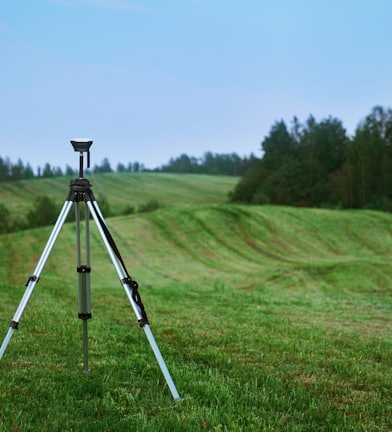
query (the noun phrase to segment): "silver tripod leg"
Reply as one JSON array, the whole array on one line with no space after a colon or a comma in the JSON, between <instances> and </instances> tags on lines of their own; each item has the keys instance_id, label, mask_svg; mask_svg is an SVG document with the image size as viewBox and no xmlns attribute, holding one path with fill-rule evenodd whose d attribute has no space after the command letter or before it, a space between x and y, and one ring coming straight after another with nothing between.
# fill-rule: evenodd
<instances>
[{"instance_id":1,"label":"silver tripod leg","mask_svg":"<svg viewBox=\"0 0 392 432\"><path fill-rule=\"evenodd\" d=\"M73 204L73 201L66 201L64 204L42 254L32 276L30 276L26 284L26 289L14 316L9 329L0 349L0 359L1 359L15 330L18 328L19 322L31 296L35 287L38 282L41 273L53 248Z\"/></svg>"},{"instance_id":2,"label":"silver tripod leg","mask_svg":"<svg viewBox=\"0 0 392 432\"><path fill-rule=\"evenodd\" d=\"M143 317L140 309L138 305L135 301L132 295L132 288L127 281L127 272L115 254L101 225L101 220L106 224L98 205L96 201L87 201L87 205L94 220L107 250L125 291L138 321L141 321ZM147 322L142 327L150 344L159 365L174 399L179 400L181 399L170 374L153 335Z\"/></svg>"},{"instance_id":3,"label":"silver tripod leg","mask_svg":"<svg viewBox=\"0 0 392 432\"><path fill-rule=\"evenodd\" d=\"M83 342L84 370L85 374L90 372L88 361L88 321L91 317L91 289L90 276L91 272L90 261L90 243L89 220L89 211L87 206L85 206L85 259L86 264L82 265L81 229L80 218L80 203L76 201L75 206L76 234L77 246L77 261L78 283L78 317L83 320Z\"/></svg>"}]
</instances>

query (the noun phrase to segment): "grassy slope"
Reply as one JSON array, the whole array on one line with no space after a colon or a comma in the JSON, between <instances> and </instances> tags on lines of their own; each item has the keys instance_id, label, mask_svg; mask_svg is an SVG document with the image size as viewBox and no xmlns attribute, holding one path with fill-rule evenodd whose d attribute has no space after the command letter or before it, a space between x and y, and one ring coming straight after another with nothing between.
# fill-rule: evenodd
<instances>
[{"instance_id":1,"label":"grassy slope","mask_svg":"<svg viewBox=\"0 0 392 432\"><path fill-rule=\"evenodd\" d=\"M93 318L90 322L90 362L93 372L86 376L81 373L81 323L76 319L77 299L75 279L74 228L71 223L65 227L21 322L21 329L14 335L1 363L0 430L161 430L180 431L211 430L330 431L391 430L392 283L390 265L392 252L391 215L371 211L349 212L289 208L230 206L222 203L226 193L222 185L220 204L202 203L191 205L193 198L182 190L177 195L166 183L171 199L161 192L160 199L173 203L152 213L109 219L109 226L131 274L139 283L152 328L180 393L187 401L174 406L142 332L138 331L133 315L94 229L92 235ZM50 231L49 227L0 237L0 286L2 294L0 321L5 331L23 292L25 279L33 270ZM198 194L200 201L214 192L205 182L206 191ZM156 190L162 183L149 176L152 190ZM175 185L186 180L182 177L170 176ZM199 191L198 179L191 177ZM30 402L29 409L24 405L27 397Z\"/></svg>"},{"instance_id":2,"label":"grassy slope","mask_svg":"<svg viewBox=\"0 0 392 432\"><path fill-rule=\"evenodd\" d=\"M185 204L202 204L222 202L226 201L228 191L232 189L239 178L223 176L193 175L189 174L179 175L164 173L124 173L120 175L116 174L95 175L88 177L97 198L104 196L108 200L113 212L120 213L126 206L143 204L152 199L158 200L162 205ZM0 183L0 201L5 203L8 208L15 214L25 215L29 209L33 207L34 202L37 197L44 194L50 196L60 207L66 198L69 190L69 183L72 178L61 177Z\"/></svg>"}]
</instances>

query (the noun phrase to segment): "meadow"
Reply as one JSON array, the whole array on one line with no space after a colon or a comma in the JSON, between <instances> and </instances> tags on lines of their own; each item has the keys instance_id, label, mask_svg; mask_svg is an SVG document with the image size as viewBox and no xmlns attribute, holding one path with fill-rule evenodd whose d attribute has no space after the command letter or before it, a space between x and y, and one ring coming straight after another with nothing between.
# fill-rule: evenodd
<instances>
[{"instance_id":1,"label":"meadow","mask_svg":"<svg viewBox=\"0 0 392 432\"><path fill-rule=\"evenodd\" d=\"M227 205L227 194L239 179L223 177L140 173L96 176L91 180L96 197L105 196L114 212L120 214L123 207L157 198L162 205L152 212L113 217L106 220L131 275L138 283L154 335L183 401L173 400L143 331L139 327L94 225L91 230L92 290L93 316L89 323L91 373L83 374L82 323L77 317L77 284L74 223L66 223L15 333L0 363L0 431L334 431L392 431L392 270L392 218L390 214L372 211L347 211L266 206ZM24 283L35 267L52 227L45 227L0 235L0 340L4 336L25 288ZM65 178L2 184L0 199L11 203L18 214L26 212L35 196L46 192L61 204L69 190Z\"/></svg>"}]
</instances>

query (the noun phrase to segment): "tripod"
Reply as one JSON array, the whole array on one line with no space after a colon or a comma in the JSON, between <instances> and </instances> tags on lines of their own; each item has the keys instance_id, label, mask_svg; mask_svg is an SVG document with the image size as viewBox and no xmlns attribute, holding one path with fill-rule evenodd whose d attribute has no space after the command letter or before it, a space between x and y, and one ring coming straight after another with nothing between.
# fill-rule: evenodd
<instances>
[{"instance_id":1,"label":"tripod","mask_svg":"<svg viewBox=\"0 0 392 432\"><path fill-rule=\"evenodd\" d=\"M83 169L84 165L83 154L87 152L87 167L90 167L90 152L91 140L74 140L70 142L76 151L80 152L79 178L70 182L70 190L34 272L28 279L26 283L26 289L13 318L6 336L0 348L0 359L1 359L15 330L18 329L20 319L25 309L63 226L72 207L75 204L78 287L78 315L83 324L83 338L84 372L89 374L88 355L88 321L91 317L91 300L90 277L91 272L90 259L90 231L89 224L91 215L94 221L128 298L140 326L144 331L174 399L179 400L179 395L149 326L147 315L139 294L137 282L130 277L123 260L110 232L93 194L90 182L83 177ZM81 212L80 205L83 201L85 205L85 250L83 255L81 236Z\"/></svg>"}]
</instances>

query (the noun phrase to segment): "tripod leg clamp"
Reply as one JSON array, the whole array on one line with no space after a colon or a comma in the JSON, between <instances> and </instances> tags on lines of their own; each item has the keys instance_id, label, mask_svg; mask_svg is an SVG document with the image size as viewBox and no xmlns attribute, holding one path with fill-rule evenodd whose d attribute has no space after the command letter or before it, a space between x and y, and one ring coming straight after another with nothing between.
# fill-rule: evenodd
<instances>
[{"instance_id":1,"label":"tripod leg clamp","mask_svg":"<svg viewBox=\"0 0 392 432\"><path fill-rule=\"evenodd\" d=\"M25 284L26 288L28 286L30 282L37 282L38 284L39 279L36 275L33 275L29 276Z\"/></svg>"},{"instance_id":2,"label":"tripod leg clamp","mask_svg":"<svg viewBox=\"0 0 392 432\"><path fill-rule=\"evenodd\" d=\"M138 290L138 283L135 281L129 276L121 280L123 284L128 286L131 290L132 296L132 298L139 308L141 316L141 317L138 321L140 327L144 327L146 324L150 324L143 304Z\"/></svg>"},{"instance_id":3,"label":"tripod leg clamp","mask_svg":"<svg viewBox=\"0 0 392 432\"><path fill-rule=\"evenodd\" d=\"M77 272L80 273L91 273L91 267L84 265L82 265L77 267Z\"/></svg>"}]
</instances>

